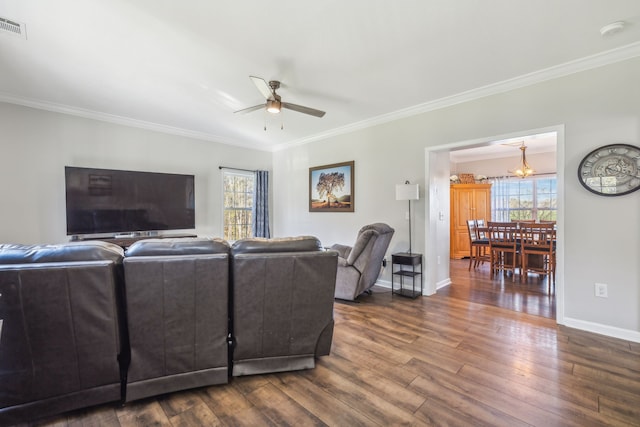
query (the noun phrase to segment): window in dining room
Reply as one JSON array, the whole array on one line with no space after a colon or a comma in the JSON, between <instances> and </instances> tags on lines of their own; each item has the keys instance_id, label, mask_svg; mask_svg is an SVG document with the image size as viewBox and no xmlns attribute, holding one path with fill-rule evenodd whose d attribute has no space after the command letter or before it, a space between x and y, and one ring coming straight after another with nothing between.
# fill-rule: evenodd
<instances>
[{"instance_id":1,"label":"window in dining room","mask_svg":"<svg viewBox=\"0 0 640 427\"><path fill-rule=\"evenodd\" d=\"M530 177L525 179L517 178L497 178L492 180L492 189L491 193L492 205L492 217L494 221L515 221L522 220L555 221L557 217L557 180L555 175L549 176Z\"/></svg>"}]
</instances>

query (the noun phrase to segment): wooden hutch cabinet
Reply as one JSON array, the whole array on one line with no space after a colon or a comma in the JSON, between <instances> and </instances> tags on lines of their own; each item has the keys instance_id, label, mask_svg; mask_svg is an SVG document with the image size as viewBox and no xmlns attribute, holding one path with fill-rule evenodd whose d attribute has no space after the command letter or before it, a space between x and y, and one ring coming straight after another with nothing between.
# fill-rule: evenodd
<instances>
[{"instance_id":1,"label":"wooden hutch cabinet","mask_svg":"<svg viewBox=\"0 0 640 427\"><path fill-rule=\"evenodd\" d=\"M467 225L467 220L472 219L484 219L485 223L491 220L491 184L451 184L450 191L450 258L457 259L468 257L470 253L469 236Z\"/></svg>"}]
</instances>

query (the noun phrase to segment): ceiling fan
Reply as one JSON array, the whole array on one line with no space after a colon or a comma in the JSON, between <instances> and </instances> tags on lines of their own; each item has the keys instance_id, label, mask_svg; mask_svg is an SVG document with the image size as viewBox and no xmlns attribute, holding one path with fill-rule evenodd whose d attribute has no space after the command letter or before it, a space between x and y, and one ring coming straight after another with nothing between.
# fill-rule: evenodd
<instances>
[{"instance_id":1,"label":"ceiling fan","mask_svg":"<svg viewBox=\"0 0 640 427\"><path fill-rule=\"evenodd\" d=\"M266 103L236 111L234 113L246 113L258 110L262 108L266 108L266 111L275 114L280 112L282 107L283 108L318 117L322 117L326 114L324 111L286 102L282 102L281 96L276 93L276 91L280 86L280 81L272 80L267 83L264 79L250 75L250 78L260 92L266 99Z\"/></svg>"}]
</instances>

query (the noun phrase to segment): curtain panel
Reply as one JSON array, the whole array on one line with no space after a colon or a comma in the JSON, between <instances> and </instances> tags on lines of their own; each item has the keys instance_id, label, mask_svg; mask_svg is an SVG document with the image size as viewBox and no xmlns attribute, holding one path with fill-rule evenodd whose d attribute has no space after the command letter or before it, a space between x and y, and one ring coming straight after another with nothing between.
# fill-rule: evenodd
<instances>
[{"instance_id":1,"label":"curtain panel","mask_svg":"<svg viewBox=\"0 0 640 427\"><path fill-rule=\"evenodd\" d=\"M268 201L269 197L268 188L269 175L268 171L257 170L255 173L254 194L254 202L252 208L252 216L253 220L252 227L252 233L254 237L270 238Z\"/></svg>"},{"instance_id":2,"label":"curtain panel","mask_svg":"<svg viewBox=\"0 0 640 427\"><path fill-rule=\"evenodd\" d=\"M508 178L495 177L489 181L492 185L491 189L492 193L492 204L491 208L492 216L492 221L502 222L506 222L510 221L509 216L509 201L508 182Z\"/></svg>"}]
</instances>

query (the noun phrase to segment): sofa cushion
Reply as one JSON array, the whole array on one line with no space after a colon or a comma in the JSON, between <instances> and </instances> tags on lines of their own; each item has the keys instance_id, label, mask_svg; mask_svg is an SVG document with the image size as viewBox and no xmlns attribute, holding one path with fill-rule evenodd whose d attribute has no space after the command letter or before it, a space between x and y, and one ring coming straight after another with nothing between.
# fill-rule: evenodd
<instances>
[{"instance_id":1,"label":"sofa cushion","mask_svg":"<svg viewBox=\"0 0 640 427\"><path fill-rule=\"evenodd\" d=\"M0 425L12 425L35 418L119 400L121 395L121 372L118 360L126 349L126 326L118 302L121 290L122 249L118 246L98 241L86 241L52 245L0 244Z\"/></svg>"},{"instance_id":2,"label":"sofa cushion","mask_svg":"<svg viewBox=\"0 0 640 427\"><path fill-rule=\"evenodd\" d=\"M120 262L124 256L124 252L122 248L111 243L91 240L93 241L72 242L61 244L26 245L16 244L0 244L0 264L48 263L55 262L89 261L106 260Z\"/></svg>"},{"instance_id":3,"label":"sofa cushion","mask_svg":"<svg viewBox=\"0 0 640 427\"><path fill-rule=\"evenodd\" d=\"M228 253L230 248L228 243L224 240L216 238L215 239L207 238L166 238L162 239L146 239L138 241L133 244L127 249L125 254L127 257L136 256L166 256Z\"/></svg>"},{"instance_id":4,"label":"sofa cushion","mask_svg":"<svg viewBox=\"0 0 640 427\"><path fill-rule=\"evenodd\" d=\"M229 359L227 339L228 335L229 245L225 240L205 238L166 238L140 240L131 245L126 252L124 263L126 300L131 353L131 361L127 377L126 402L186 389L228 382Z\"/></svg>"},{"instance_id":5,"label":"sofa cushion","mask_svg":"<svg viewBox=\"0 0 640 427\"><path fill-rule=\"evenodd\" d=\"M310 236L300 236L296 237L274 238L271 239L261 238L250 238L238 240L232 245L231 250L233 255L239 254L256 253L272 253L295 252L318 251L322 250L321 242L316 237Z\"/></svg>"}]
</instances>

